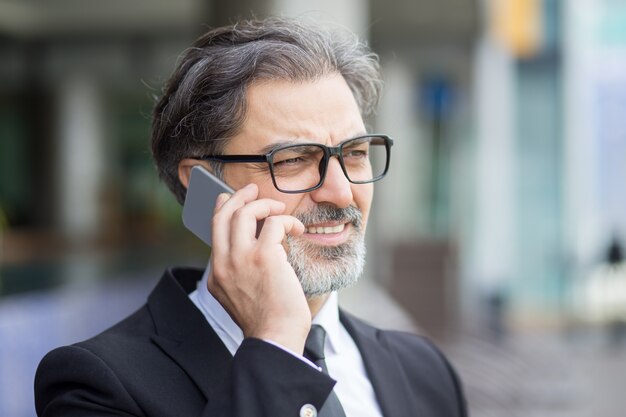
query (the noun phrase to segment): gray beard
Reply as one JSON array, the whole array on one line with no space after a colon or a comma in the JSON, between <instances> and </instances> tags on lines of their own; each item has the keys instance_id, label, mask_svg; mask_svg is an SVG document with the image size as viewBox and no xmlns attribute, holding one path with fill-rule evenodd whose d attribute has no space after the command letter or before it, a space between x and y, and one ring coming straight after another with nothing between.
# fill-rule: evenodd
<instances>
[{"instance_id":1,"label":"gray beard","mask_svg":"<svg viewBox=\"0 0 626 417\"><path fill-rule=\"evenodd\" d=\"M338 246L320 246L299 237L286 236L288 259L301 283L304 292L307 297L313 297L329 293L355 284L363 273L366 251L362 223L362 216L360 210L352 206L344 209L340 209L329 205L320 205L316 209L303 213L293 215L306 225L331 221L344 221L352 224L353 234L347 242Z\"/></svg>"}]
</instances>

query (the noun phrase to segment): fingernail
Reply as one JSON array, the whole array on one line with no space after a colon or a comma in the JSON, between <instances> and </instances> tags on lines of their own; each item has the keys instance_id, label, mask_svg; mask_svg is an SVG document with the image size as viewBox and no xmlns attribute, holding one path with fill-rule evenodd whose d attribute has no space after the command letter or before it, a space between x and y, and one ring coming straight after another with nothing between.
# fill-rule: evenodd
<instances>
[{"instance_id":1,"label":"fingernail","mask_svg":"<svg viewBox=\"0 0 626 417\"><path fill-rule=\"evenodd\" d=\"M218 208L226 202L230 197L231 196L227 193L222 193L218 195L216 202L216 208Z\"/></svg>"}]
</instances>

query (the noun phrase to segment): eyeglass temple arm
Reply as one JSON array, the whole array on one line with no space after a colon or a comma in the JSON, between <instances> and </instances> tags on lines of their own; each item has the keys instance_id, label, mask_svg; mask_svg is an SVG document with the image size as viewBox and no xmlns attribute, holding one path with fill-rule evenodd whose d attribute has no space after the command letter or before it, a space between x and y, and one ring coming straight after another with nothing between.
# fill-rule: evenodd
<instances>
[{"instance_id":1,"label":"eyeglass temple arm","mask_svg":"<svg viewBox=\"0 0 626 417\"><path fill-rule=\"evenodd\" d=\"M263 155L206 155L208 156L203 156L197 159L205 160L223 162L232 162L236 163L238 162L242 163L251 162L268 162L267 156Z\"/></svg>"}]
</instances>

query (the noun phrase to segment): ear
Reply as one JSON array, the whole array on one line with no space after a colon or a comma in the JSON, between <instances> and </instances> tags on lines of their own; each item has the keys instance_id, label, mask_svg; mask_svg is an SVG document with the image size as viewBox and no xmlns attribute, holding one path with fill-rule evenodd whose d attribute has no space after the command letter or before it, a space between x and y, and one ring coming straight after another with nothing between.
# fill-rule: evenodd
<instances>
[{"instance_id":1,"label":"ear","mask_svg":"<svg viewBox=\"0 0 626 417\"><path fill-rule=\"evenodd\" d=\"M191 170L193 166L199 165L203 166L206 170L213 171L207 166L208 164L202 162L196 159L187 158L180 161L178 167L178 176L179 180L186 189L188 186L191 174Z\"/></svg>"}]
</instances>

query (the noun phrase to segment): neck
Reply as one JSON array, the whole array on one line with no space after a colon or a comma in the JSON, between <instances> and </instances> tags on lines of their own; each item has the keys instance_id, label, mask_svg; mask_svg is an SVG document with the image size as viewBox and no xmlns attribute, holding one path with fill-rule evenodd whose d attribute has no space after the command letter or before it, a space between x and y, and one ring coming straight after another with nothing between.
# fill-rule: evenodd
<instances>
[{"instance_id":1,"label":"neck","mask_svg":"<svg viewBox=\"0 0 626 417\"><path fill-rule=\"evenodd\" d=\"M308 305L311 312L311 318L315 317L325 303L328 298L331 294L323 294L323 295L312 297L307 298Z\"/></svg>"}]
</instances>

